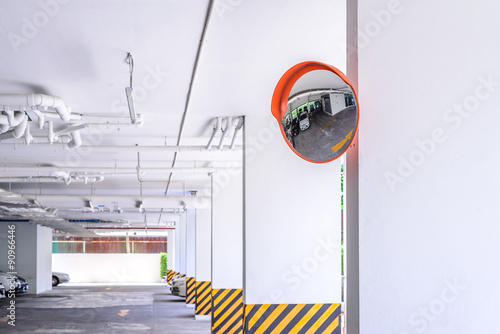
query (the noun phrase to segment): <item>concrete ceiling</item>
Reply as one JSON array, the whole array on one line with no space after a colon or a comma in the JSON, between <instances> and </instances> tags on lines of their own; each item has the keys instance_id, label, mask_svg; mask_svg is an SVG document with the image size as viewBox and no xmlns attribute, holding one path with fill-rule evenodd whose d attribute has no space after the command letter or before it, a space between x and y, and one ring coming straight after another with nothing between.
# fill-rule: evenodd
<instances>
[{"instance_id":1,"label":"concrete ceiling","mask_svg":"<svg viewBox=\"0 0 500 334\"><path fill-rule=\"evenodd\" d=\"M238 115L270 115L270 103L275 84L288 68L301 61L314 60L332 64L341 70L345 69L345 2L337 0L291 1L239 0L197 1L159 0L88 0L84 1L42 0L11 1L0 0L0 94L13 93L18 94L41 93L60 97L74 114L81 114L85 120L70 121L77 124L90 123L90 127L81 131L83 147L70 149L63 143L46 144L47 126L40 130L33 119L29 129L35 140L28 147L21 138L0 141L0 188L34 198L45 207L60 209L62 218L72 219L75 211L89 219L99 219L110 211L123 209L119 222L143 223L144 219L127 211L138 209L141 200L147 212L170 212L161 216L152 214L148 219L165 222L172 221L171 213L186 206L196 207L200 202L188 198L194 190L203 198L210 186L209 170L196 170L191 167L227 167L230 162L241 166L241 131L237 137L235 150L175 152L164 150L160 146L207 146L217 117L230 117L235 120L226 137L225 145L230 145ZM135 110L143 115L144 123L141 128L131 124L125 93L130 77L126 56L130 52L134 59L133 79ZM99 175L105 178L100 182L74 180L70 183L54 182L46 177L63 179L73 173ZM54 131L69 126L65 122L54 120ZM137 176L138 152L141 162L142 188ZM172 172L171 166L192 168ZM219 146L220 130L214 140L214 146ZM104 205L92 212L89 201L95 206ZM6 177L16 177L10 183Z\"/></svg>"}]
</instances>

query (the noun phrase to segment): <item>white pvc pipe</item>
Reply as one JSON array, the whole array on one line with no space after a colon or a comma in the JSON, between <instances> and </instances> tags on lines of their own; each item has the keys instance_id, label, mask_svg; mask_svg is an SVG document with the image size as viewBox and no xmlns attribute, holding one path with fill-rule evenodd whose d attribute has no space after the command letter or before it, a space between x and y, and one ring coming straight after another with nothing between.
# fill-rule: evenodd
<instances>
[{"instance_id":1,"label":"white pvc pipe","mask_svg":"<svg viewBox=\"0 0 500 334\"><path fill-rule=\"evenodd\" d=\"M11 106L15 107L20 106L27 106L41 108L52 108L59 114L60 118L64 121L70 121L70 113L68 109L64 103L61 98L54 96L42 94L0 94L0 106ZM2 110L8 110L8 107L3 107Z\"/></svg>"},{"instance_id":2,"label":"white pvc pipe","mask_svg":"<svg viewBox=\"0 0 500 334\"><path fill-rule=\"evenodd\" d=\"M68 143L68 147L71 148L77 148L81 146L82 145L82 141L79 130L71 132L72 141Z\"/></svg>"},{"instance_id":3,"label":"white pvc pipe","mask_svg":"<svg viewBox=\"0 0 500 334\"><path fill-rule=\"evenodd\" d=\"M23 111L14 111L9 108L4 108L5 115L1 114L0 115L0 124L8 125L12 127L16 126L22 121L25 114Z\"/></svg>"},{"instance_id":4,"label":"white pvc pipe","mask_svg":"<svg viewBox=\"0 0 500 334\"><path fill-rule=\"evenodd\" d=\"M33 136L31 134L30 128L30 124L28 123L25 133L25 141L27 145L30 145L33 140Z\"/></svg>"},{"instance_id":5,"label":"white pvc pipe","mask_svg":"<svg viewBox=\"0 0 500 334\"><path fill-rule=\"evenodd\" d=\"M28 122L28 118L25 114L25 116L22 120L19 125L18 125L14 128L13 133L14 138L21 138L25 132L27 127Z\"/></svg>"},{"instance_id":6,"label":"white pvc pipe","mask_svg":"<svg viewBox=\"0 0 500 334\"><path fill-rule=\"evenodd\" d=\"M10 127L8 124L0 124L0 134L4 133L8 131Z\"/></svg>"}]
</instances>

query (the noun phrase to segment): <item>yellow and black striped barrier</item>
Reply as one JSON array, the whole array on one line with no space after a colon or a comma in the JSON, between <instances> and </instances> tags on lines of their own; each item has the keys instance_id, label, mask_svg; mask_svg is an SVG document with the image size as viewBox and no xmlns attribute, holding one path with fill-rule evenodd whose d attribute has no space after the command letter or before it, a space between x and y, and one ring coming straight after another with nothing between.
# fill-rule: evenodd
<instances>
[{"instance_id":1,"label":"yellow and black striped barrier","mask_svg":"<svg viewBox=\"0 0 500 334\"><path fill-rule=\"evenodd\" d=\"M196 281L196 298L195 315L211 315L211 281Z\"/></svg>"},{"instance_id":2,"label":"yellow and black striped barrier","mask_svg":"<svg viewBox=\"0 0 500 334\"><path fill-rule=\"evenodd\" d=\"M186 277L186 275L184 274L179 274L179 278Z\"/></svg>"},{"instance_id":3,"label":"yellow and black striped barrier","mask_svg":"<svg viewBox=\"0 0 500 334\"><path fill-rule=\"evenodd\" d=\"M186 280L186 304L195 304L196 302L196 291L195 287L196 285L195 278L193 277L187 277Z\"/></svg>"},{"instance_id":4,"label":"yellow and black striped barrier","mask_svg":"<svg viewBox=\"0 0 500 334\"><path fill-rule=\"evenodd\" d=\"M212 302L213 306L212 313L212 334L238 334L243 332L243 313L244 309L243 300L243 294L242 289L214 289L212 292Z\"/></svg>"},{"instance_id":5,"label":"yellow and black striped barrier","mask_svg":"<svg viewBox=\"0 0 500 334\"><path fill-rule=\"evenodd\" d=\"M170 284L171 284L173 278L177 273L173 270L167 270L167 283Z\"/></svg>"},{"instance_id":6,"label":"yellow and black striped barrier","mask_svg":"<svg viewBox=\"0 0 500 334\"><path fill-rule=\"evenodd\" d=\"M276 334L280 333L287 334L296 333L341 334L340 318L341 310L340 304L255 304L253 305L245 305L244 326L244 333L249 334L257 333Z\"/></svg>"}]
</instances>

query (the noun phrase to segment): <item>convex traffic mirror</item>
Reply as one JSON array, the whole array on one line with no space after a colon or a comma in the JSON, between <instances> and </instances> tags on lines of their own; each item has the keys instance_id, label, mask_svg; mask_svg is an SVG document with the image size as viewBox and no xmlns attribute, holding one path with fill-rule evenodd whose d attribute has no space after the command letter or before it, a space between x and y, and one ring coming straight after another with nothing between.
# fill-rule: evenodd
<instances>
[{"instance_id":1,"label":"convex traffic mirror","mask_svg":"<svg viewBox=\"0 0 500 334\"><path fill-rule=\"evenodd\" d=\"M282 76L273 94L271 110L274 116L279 123L283 137L292 150L302 158L311 162L324 163L337 159L348 149L357 131L359 116L357 97L352 85L346 76L339 70L333 66L317 62L306 62L295 65Z\"/></svg>"}]
</instances>

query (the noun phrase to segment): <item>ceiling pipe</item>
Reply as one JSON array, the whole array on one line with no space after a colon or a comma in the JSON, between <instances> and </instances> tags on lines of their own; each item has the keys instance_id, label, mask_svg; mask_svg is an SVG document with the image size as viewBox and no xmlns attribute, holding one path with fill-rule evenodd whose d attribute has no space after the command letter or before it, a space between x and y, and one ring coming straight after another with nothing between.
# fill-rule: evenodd
<instances>
[{"instance_id":1,"label":"ceiling pipe","mask_svg":"<svg viewBox=\"0 0 500 334\"><path fill-rule=\"evenodd\" d=\"M94 152L101 152L105 153L114 152L157 152L161 153L170 152L215 152L220 150L213 147L209 150L207 150L206 146L192 145L169 146L165 145L139 146L135 145L125 146L90 146L82 145L81 148ZM52 148L57 145L60 145L64 149L67 143L61 142L56 142L54 137L54 143L50 144L50 138L37 136L33 139L33 144L41 148L48 144L47 148ZM12 144L11 148L17 148L16 144L22 144L24 141L11 140L10 142L3 145L3 147L8 147L7 145ZM231 150L229 145L224 145L222 151L229 151ZM242 150L244 146L236 145L233 150Z\"/></svg>"},{"instance_id":2,"label":"ceiling pipe","mask_svg":"<svg viewBox=\"0 0 500 334\"><path fill-rule=\"evenodd\" d=\"M26 145L30 145L33 140L33 136L31 134L30 125L28 122L27 127L25 133L25 139Z\"/></svg>"},{"instance_id":3,"label":"ceiling pipe","mask_svg":"<svg viewBox=\"0 0 500 334\"><path fill-rule=\"evenodd\" d=\"M0 124L0 134L4 133L8 131L10 127L8 124Z\"/></svg>"},{"instance_id":4,"label":"ceiling pipe","mask_svg":"<svg viewBox=\"0 0 500 334\"><path fill-rule=\"evenodd\" d=\"M235 129L231 143L230 148L230 150L234 150L237 136L239 131L242 129L244 122L244 118L245 117L241 116L239 117L238 118L238 122L235 128Z\"/></svg>"},{"instance_id":5,"label":"ceiling pipe","mask_svg":"<svg viewBox=\"0 0 500 334\"><path fill-rule=\"evenodd\" d=\"M209 141L206 147L207 150L210 150L212 146L212 143L215 137L221 128L221 118L219 117L216 118L216 123L213 128L213 132Z\"/></svg>"},{"instance_id":6,"label":"ceiling pipe","mask_svg":"<svg viewBox=\"0 0 500 334\"><path fill-rule=\"evenodd\" d=\"M86 226L85 229L92 230L108 230L112 231L117 230L175 230L175 227L126 227L106 227L90 226Z\"/></svg>"},{"instance_id":7,"label":"ceiling pipe","mask_svg":"<svg viewBox=\"0 0 500 334\"><path fill-rule=\"evenodd\" d=\"M3 106L5 107L0 106L0 109L4 109L1 111L4 111L5 115L4 115L0 113L0 124L7 124L12 127L16 126L22 121L24 116L25 116L25 112L23 111L16 111L12 110L10 106Z\"/></svg>"},{"instance_id":8,"label":"ceiling pipe","mask_svg":"<svg viewBox=\"0 0 500 334\"><path fill-rule=\"evenodd\" d=\"M139 194L135 195L113 194L92 194L92 201L94 204L103 205L110 207L115 203L119 202L121 207L128 207L134 203L141 201L144 208L202 208L209 207L211 202L210 196L185 196L143 195L142 198ZM31 199L35 199L39 202L48 207L53 207L57 206L58 210L77 207L88 208L88 195L82 194L23 194L24 198Z\"/></svg>"},{"instance_id":9,"label":"ceiling pipe","mask_svg":"<svg viewBox=\"0 0 500 334\"><path fill-rule=\"evenodd\" d=\"M17 139L21 138L24 134L26 130L28 123L28 117L23 112L23 116L24 116L20 122L20 123L15 126L14 130L6 132L0 134L0 141L6 140L14 138Z\"/></svg>"},{"instance_id":10,"label":"ceiling pipe","mask_svg":"<svg viewBox=\"0 0 500 334\"><path fill-rule=\"evenodd\" d=\"M13 133L14 138L18 139L22 137L24 134L26 130L28 123L28 119L27 115L24 115L24 117L20 123L14 128Z\"/></svg>"},{"instance_id":11,"label":"ceiling pipe","mask_svg":"<svg viewBox=\"0 0 500 334\"><path fill-rule=\"evenodd\" d=\"M37 116L39 129L43 129L45 121L45 117L40 111L36 110L31 110L31 112Z\"/></svg>"},{"instance_id":12,"label":"ceiling pipe","mask_svg":"<svg viewBox=\"0 0 500 334\"><path fill-rule=\"evenodd\" d=\"M72 140L68 143L68 148L72 149L73 148L77 148L81 146L82 145L82 141L81 137L80 132L78 129L77 131L73 131L71 132L71 136Z\"/></svg>"},{"instance_id":13,"label":"ceiling pipe","mask_svg":"<svg viewBox=\"0 0 500 334\"><path fill-rule=\"evenodd\" d=\"M61 98L54 96L42 94L0 94L0 110L6 110L6 108L1 106L26 106L40 108L52 108L58 113L60 118L64 121L70 121L70 112L65 104Z\"/></svg>"},{"instance_id":14,"label":"ceiling pipe","mask_svg":"<svg viewBox=\"0 0 500 334\"><path fill-rule=\"evenodd\" d=\"M224 129L222 130L222 134L220 140L219 146L218 149L221 150L223 149L223 142L232 124L232 119L231 117L227 117L225 118L226 122L226 125Z\"/></svg>"},{"instance_id":15,"label":"ceiling pipe","mask_svg":"<svg viewBox=\"0 0 500 334\"><path fill-rule=\"evenodd\" d=\"M14 177L2 176L0 179L0 183L65 183L68 185L73 182L90 183L94 183L101 182L105 179L103 176L95 177L84 177L82 176L66 178L59 176L18 176Z\"/></svg>"},{"instance_id":16,"label":"ceiling pipe","mask_svg":"<svg viewBox=\"0 0 500 334\"><path fill-rule=\"evenodd\" d=\"M120 174L124 173L129 174L137 174L137 167L87 167L83 166L77 167L69 167L63 166L59 167L43 166L31 165L33 166L0 166L0 173L18 173L29 172L31 171L36 173L43 172L53 172L68 171L81 172L81 173L94 171L100 174ZM169 172L192 173L202 173L219 172L231 169L236 169L243 168L239 165L233 164L231 166L221 167L140 167L140 171L153 172ZM83 177L84 175L78 175Z\"/></svg>"}]
</instances>

